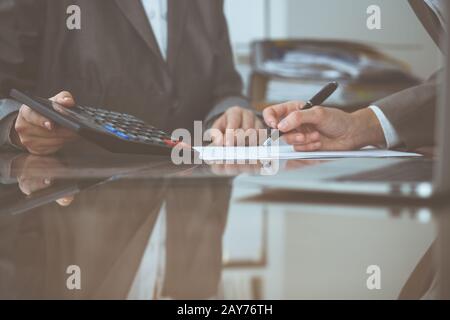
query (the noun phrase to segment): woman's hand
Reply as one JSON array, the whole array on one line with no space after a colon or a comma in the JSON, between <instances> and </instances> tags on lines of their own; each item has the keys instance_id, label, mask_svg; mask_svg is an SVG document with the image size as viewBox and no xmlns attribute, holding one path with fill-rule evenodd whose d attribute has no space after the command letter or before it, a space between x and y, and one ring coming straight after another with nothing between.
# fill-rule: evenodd
<instances>
[{"instance_id":1,"label":"woman's hand","mask_svg":"<svg viewBox=\"0 0 450 320\"><path fill-rule=\"evenodd\" d=\"M368 145L383 145L385 142L384 134L380 124L375 114L369 108L363 109L354 113L348 113L338 109L319 106L306 110L301 110L305 103L294 101L268 107L264 110L263 114L266 124L273 129L277 129L284 134L282 138L288 143L294 146L295 150L302 151L335 150L334 151L359 149Z\"/></svg>"},{"instance_id":2,"label":"woman's hand","mask_svg":"<svg viewBox=\"0 0 450 320\"><path fill-rule=\"evenodd\" d=\"M59 126L36 112L26 105L22 105L11 133L11 141L18 146L22 147L32 154L37 155L49 155L54 153L61 149L65 144L79 137L74 132ZM74 99L70 93L63 91L50 99L64 107L69 108L75 105Z\"/></svg>"}]
</instances>

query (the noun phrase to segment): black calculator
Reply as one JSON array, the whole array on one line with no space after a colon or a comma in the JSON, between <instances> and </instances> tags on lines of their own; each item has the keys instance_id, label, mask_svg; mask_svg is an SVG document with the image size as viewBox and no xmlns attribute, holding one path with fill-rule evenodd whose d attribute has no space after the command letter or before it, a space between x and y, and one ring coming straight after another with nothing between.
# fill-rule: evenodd
<instances>
[{"instance_id":1,"label":"black calculator","mask_svg":"<svg viewBox=\"0 0 450 320\"><path fill-rule=\"evenodd\" d=\"M157 155L170 155L173 147L177 145L180 141L174 139L167 133L159 129L147 124L143 121L131 115L107 110L99 108L77 105L72 108L66 108L52 101L13 89L10 93L11 97L61 126L74 131L82 137L114 153L150 154Z\"/></svg>"}]
</instances>

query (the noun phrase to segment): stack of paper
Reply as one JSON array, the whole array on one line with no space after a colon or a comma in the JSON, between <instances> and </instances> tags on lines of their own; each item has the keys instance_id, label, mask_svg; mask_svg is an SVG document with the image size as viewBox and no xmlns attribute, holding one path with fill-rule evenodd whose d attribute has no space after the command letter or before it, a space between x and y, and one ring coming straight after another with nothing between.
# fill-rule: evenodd
<instances>
[{"instance_id":1,"label":"stack of paper","mask_svg":"<svg viewBox=\"0 0 450 320\"><path fill-rule=\"evenodd\" d=\"M366 148L356 151L329 151L307 152L296 152L292 146L284 146L275 146L267 147L263 146L251 147L197 147L193 148L200 154L200 159L207 161L236 160L269 160L310 159L327 159L350 158L383 158L406 157L420 157L420 154L370 148Z\"/></svg>"}]
</instances>

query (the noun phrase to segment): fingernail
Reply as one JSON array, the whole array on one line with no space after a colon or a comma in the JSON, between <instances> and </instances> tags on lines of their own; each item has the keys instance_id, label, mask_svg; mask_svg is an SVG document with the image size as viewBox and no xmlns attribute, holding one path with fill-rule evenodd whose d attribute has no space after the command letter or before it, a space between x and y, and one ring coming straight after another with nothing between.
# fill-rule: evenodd
<instances>
[{"instance_id":1,"label":"fingernail","mask_svg":"<svg viewBox=\"0 0 450 320\"><path fill-rule=\"evenodd\" d=\"M50 122L49 121L45 121L47 122L44 122L44 126L49 130L52 130L52 126Z\"/></svg>"},{"instance_id":2,"label":"fingernail","mask_svg":"<svg viewBox=\"0 0 450 320\"><path fill-rule=\"evenodd\" d=\"M275 121L271 121L273 122L270 122L270 126L275 129L277 128L277 123Z\"/></svg>"},{"instance_id":3,"label":"fingernail","mask_svg":"<svg viewBox=\"0 0 450 320\"><path fill-rule=\"evenodd\" d=\"M283 121L279 123L278 128L281 130L283 130L287 128L287 122L285 121Z\"/></svg>"},{"instance_id":4,"label":"fingernail","mask_svg":"<svg viewBox=\"0 0 450 320\"><path fill-rule=\"evenodd\" d=\"M46 185L50 185L51 183L51 179L47 178L44 179L44 184Z\"/></svg>"},{"instance_id":5,"label":"fingernail","mask_svg":"<svg viewBox=\"0 0 450 320\"><path fill-rule=\"evenodd\" d=\"M63 104L61 103L66 103L70 101L71 101L71 97L67 96L62 96L64 97L59 97L57 101L58 103Z\"/></svg>"}]
</instances>

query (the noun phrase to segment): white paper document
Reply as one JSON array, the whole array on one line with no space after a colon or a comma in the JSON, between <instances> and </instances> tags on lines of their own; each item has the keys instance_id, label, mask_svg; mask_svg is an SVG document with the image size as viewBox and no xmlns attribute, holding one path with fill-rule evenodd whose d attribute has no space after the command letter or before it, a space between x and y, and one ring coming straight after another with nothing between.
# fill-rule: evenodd
<instances>
[{"instance_id":1,"label":"white paper document","mask_svg":"<svg viewBox=\"0 0 450 320\"><path fill-rule=\"evenodd\" d=\"M355 151L328 151L306 152L296 152L292 146L271 146L267 147L263 146L251 147L193 147L200 155L200 159L207 161L236 160L272 160L277 159L281 160L298 159L328 159L351 158L383 158L406 157L420 157L420 154L377 149L373 148L366 148Z\"/></svg>"}]
</instances>

